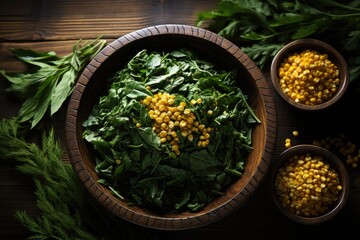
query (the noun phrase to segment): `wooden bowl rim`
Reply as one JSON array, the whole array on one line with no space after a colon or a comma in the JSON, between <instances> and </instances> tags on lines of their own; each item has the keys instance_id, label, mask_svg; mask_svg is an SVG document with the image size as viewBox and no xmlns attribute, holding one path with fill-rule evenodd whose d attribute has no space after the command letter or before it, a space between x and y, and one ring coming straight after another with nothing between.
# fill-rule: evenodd
<instances>
[{"instance_id":1,"label":"wooden bowl rim","mask_svg":"<svg viewBox=\"0 0 360 240\"><path fill-rule=\"evenodd\" d=\"M279 210L286 216L290 219L296 222L306 225L313 225L322 223L328 221L337 215L342 209L346 204L348 199L350 187L349 175L345 166L339 158L334 154L325 148L314 145L308 144L300 144L291 147L285 150L281 153L277 159L273 170L271 175L270 188L273 201ZM309 153L315 155L322 156L324 161L330 164L331 167L338 173L339 179L343 188L340 194L339 198L336 203L330 211L320 216L314 217L306 217L300 216L290 211L281 205L277 196L274 185L278 170L282 166L293 156L296 154L300 154L303 153Z\"/></svg>"},{"instance_id":2,"label":"wooden bowl rim","mask_svg":"<svg viewBox=\"0 0 360 240\"><path fill-rule=\"evenodd\" d=\"M308 111L312 111L321 110L329 107L335 104L343 95L348 87L350 80L350 75L347 63L342 55L333 47L329 44L323 41L316 39L306 38L304 39L298 39L290 42L283 46L277 53L271 62L270 73L272 83L276 91L281 98L292 106L299 109ZM325 102L317 105L311 106L296 102L287 96L282 90L279 85L278 69L282 61L287 55L299 51L306 49L313 49L323 53L327 53L332 60L338 67L340 71L340 84L337 92L332 98ZM345 71L341 71L342 68Z\"/></svg>"},{"instance_id":3,"label":"wooden bowl rim","mask_svg":"<svg viewBox=\"0 0 360 240\"><path fill-rule=\"evenodd\" d=\"M267 171L270 164L272 154L275 148L277 131L277 122L275 105L273 100L271 91L268 86L261 72L252 60L241 51L239 47L232 43L228 40L210 31L192 26L177 24L165 24L147 27L127 34L115 40L106 47L90 62L81 75L70 98L68 106L65 126L67 145L70 162L76 173L84 184L86 188L91 194L95 198L107 209L119 217L136 224L151 228L167 230L179 230L195 228L214 222L228 215L245 203L242 199L247 199L252 195L256 188L262 181ZM157 35L178 35L180 34L199 39L203 41L208 41L234 56L247 70L255 81L256 86L260 94L259 98L263 101L265 121L266 127L264 148L261 155L261 160L242 193L237 195L212 211L213 212L198 213L188 216L179 215L178 217L169 218L165 216L151 216L137 212L130 208L126 208L118 203L113 203L114 196L103 192L96 181L90 175L80 153L77 132L77 116L82 94L86 85L96 71L97 67L104 62L114 53L121 48L139 39L150 37Z\"/></svg>"}]
</instances>

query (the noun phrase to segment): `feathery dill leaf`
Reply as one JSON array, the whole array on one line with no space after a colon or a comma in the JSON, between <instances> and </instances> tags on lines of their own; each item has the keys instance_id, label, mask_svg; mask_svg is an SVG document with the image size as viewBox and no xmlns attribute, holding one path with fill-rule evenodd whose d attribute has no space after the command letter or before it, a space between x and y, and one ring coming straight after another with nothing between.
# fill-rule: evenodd
<instances>
[{"instance_id":1,"label":"feathery dill leaf","mask_svg":"<svg viewBox=\"0 0 360 240\"><path fill-rule=\"evenodd\" d=\"M59 144L55 139L53 130L49 131L48 135L43 134L41 146L34 143L27 143L23 136L18 134L16 119L8 120L3 119L0 124L0 150L1 158L10 160L13 159L20 163L17 167L20 171L31 175L35 183L36 187L37 206L42 212L41 216L36 219L31 219L25 212L19 211L16 214L19 220L35 234L34 238L39 239L96 239L93 235L82 229L83 223L72 216L80 213L71 210L72 204L77 204L80 209L84 201L84 193L75 175L70 166L64 164L61 160L62 150Z\"/></svg>"}]
</instances>

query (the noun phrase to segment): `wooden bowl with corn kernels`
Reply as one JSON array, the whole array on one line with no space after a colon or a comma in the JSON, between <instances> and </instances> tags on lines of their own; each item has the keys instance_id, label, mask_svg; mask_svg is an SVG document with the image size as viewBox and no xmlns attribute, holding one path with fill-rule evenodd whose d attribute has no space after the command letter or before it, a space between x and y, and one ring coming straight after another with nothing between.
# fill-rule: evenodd
<instances>
[{"instance_id":1,"label":"wooden bowl with corn kernels","mask_svg":"<svg viewBox=\"0 0 360 240\"><path fill-rule=\"evenodd\" d=\"M316 39L298 39L287 44L282 48L279 51L272 60L270 74L273 85L276 91L281 98L292 106L299 109L313 111L328 108L336 103L344 94L349 84L349 71L344 57L333 47L327 43Z\"/></svg>"},{"instance_id":2,"label":"wooden bowl with corn kernels","mask_svg":"<svg viewBox=\"0 0 360 240\"><path fill-rule=\"evenodd\" d=\"M271 185L270 187L274 203L282 213L290 219L301 224L308 225L312 225L327 222L334 218L343 208L346 204L349 193L349 177L346 168L339 158L331 152L324 148L318 146L307 144L300 144L289 148L280 154L275 164L271 177Z\"/></svg>"}]
</instances>

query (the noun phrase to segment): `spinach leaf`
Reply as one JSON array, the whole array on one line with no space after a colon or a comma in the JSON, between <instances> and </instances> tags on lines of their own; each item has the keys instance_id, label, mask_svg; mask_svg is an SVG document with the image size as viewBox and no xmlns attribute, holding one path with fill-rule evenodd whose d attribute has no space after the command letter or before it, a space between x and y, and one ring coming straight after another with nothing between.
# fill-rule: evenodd
<instances>
[{"instance_id":1,"label":"spinach leaf","mask_svg":"<svg viewBox=\"0 0 360 240\"><path fill-rule=\"evenodd\" d=\"M211 63L197 58L195 53L188 49L181 49L171 52L149 52L144 49L136 54L125 67L116 72L110 80L111 84L107 95L102 96L83 125L84 129L83 138L93 146L96 157L96 169L100 177L99 183L109 187L114 195L129 203L163 212L199 211L212 200L222 194L231 183L242 176L246 159L252 148L251 132L253 127L260 122L247 102L247 98L237 85L237 72L218 69ZM155 129L161 125L150 117L149 109L142 103L149 96L154 96L160 93L172 93L175 97L173 103L175 107L182 102L187 104L200 124L212 129L208 145L202 146L196 144L202 136L194 132L192 140L183 136L180 130L176 130L181 151L178 155L173 151L171 143L161 140Z\"/></svg>"}]
</instances>

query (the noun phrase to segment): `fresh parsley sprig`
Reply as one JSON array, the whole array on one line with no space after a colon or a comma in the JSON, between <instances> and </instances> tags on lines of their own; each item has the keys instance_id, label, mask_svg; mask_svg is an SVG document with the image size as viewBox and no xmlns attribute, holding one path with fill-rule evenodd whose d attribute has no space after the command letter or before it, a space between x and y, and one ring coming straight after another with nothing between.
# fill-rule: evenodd
<instances>
[{"instance_id":1,"label":"fresh parsley sprig","mask_svg":"<svg viewBox=\"0 0 360 240\"><path fill-rule=\"evenodd\" d=\"M196 25L200 26L207 22L210 30L214 31L238 44L242 49L262 69L279 50L283 45L292 40L304 38L316 38L329 43L339 50L346 58L350 72L351 81L360 78L360 32L359 28L360 22L360 2L356 0L341 1L329 0L308 1L308 0L285 1L279 0L221 0L215 10L199 12L197 16Z\"/></svg>"},{"instance_id":2,"label":"fresh parsley sprig","mask_svg":"<svg viewBox=\"0 0 360 240\"><path fill-rule=\"evenodd\" d=\"M13 93L24 100L17 116L19 122L29 122L33 129L44 117L48 111L51 117L58 111L71 93L74 85L79 74L89 62L106 44L105 40L96 39L90 42L84 42L80 40L73 46L73 50L71 54L64 56L58 56L54 51L46 52L39 52L28 49L23 49L19 48L11 49L12 53L20 60L28 64L33 67L29 72L11 73L7 73L4 71L0 71L0 75L4 76L11 84L6 91Z\"/></svg>"}]
</instances>

